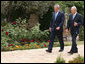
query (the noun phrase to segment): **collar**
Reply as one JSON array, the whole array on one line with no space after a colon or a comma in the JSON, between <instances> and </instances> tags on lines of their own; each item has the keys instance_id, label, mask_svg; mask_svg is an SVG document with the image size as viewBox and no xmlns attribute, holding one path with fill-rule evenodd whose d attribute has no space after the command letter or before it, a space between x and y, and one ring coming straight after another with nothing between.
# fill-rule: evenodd
<instances>
[{"instance_id":1,"label":"collar","mask_svg":"<svg viewBox=\"0 0 85 64\"><path fill-rule=\"evenodd\" d=\"M77 14L77 12L74 14L72 15L75 15Z\"/></svg>"},{"instance_id":2,"label":"collar","mask_svg":"<svg viewBox=\"0 0 85 64\"><path fill-rule=\"evenodd\" d=\"M58 12L54 12L58 14L60 11L59 9Z\"/></svg>"}]
</instances>

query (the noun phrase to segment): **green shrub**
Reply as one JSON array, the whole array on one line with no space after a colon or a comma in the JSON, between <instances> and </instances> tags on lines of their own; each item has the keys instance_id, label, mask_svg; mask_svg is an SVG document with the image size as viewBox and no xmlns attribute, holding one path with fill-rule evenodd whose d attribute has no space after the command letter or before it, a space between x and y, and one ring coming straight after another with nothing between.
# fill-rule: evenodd
<instances>
[{"instance_id":1,"label":"green shrub","mask_svg":"<svg viewBox=\"0 0 85 64\"><path fill-rule=\"evenodd\" d=\"M3 21L2 23L1 21L1 26L4 26L8 24L8 22Z\"/></svg>"},{"instance_id":2,"label":"green shrub","mask_svg":"<svg viewBox=\"0 0 85 64\"><path fill-rule=\"evenodd\" d=\"M24 24L26 23L26 19L23 19L22 21L20 18L16 20L16 23L14 24L13 23L8 23L5 26L1 26L1 50L6 50L8 45L10 44L11 41L11 44L13 43L13 44L18 44L18 43L15 43L15 41L19 41L20 39L24 38L26 35L28 31L24 29L24 25L20 25L21 22ZM6 33L8 33L6 34ZM20 20L21 20L21 21ZM20 21L20 22L19 21Z\"/></svg>"},{"instance_id":3,"label":"green shrub","mask_svg":"<svg viewBox=\"0 0 85 64\"><path fill-rule=\"evenodd\" d=\"M79 56L75 58L72 60L68 61L68 63L84 63L84 57L83 57L79 55Z\"/></svg>"},{"instance_id":4,"label":"green shrub","mask_svg":"<svg viewBox=\"0 0 85 64\"><path fill-rule=\"evenodd\" d=\"M42 41L47 41L49 38L49 33L50 35L49 30L40 31L42 30L39 29L39 25L41 24L38 24L38 25L34 27L31 29L32 39L41 41L44 42Z\"/></svg>"},{"instance_id":5,"label":"green shrub","mask_svg":"<svg viewBox=\"0 0 85 64\"><path fill-rule=\"evenodd\" d=\"M18 18L20 19L16 19L16 21L12 23L11 22L6 24L5 26L1 26L1 34L2 40L1 41L2 45L1 43L2 49L3 50L5 50L10 43L16 45L17 44L18 45L21 41L23 43L20 44L24 43L23 44L29 43L31 41L29 40L43 41L47 41L49 38L49 31L47 30L43 31L39 30L39 23L38 26L33 27L32 29L28 30L25 29L26 19L24 19ZM21 40L23 39L27 39L27 42L23 42ZM15 43L15 42L19 42L19 43ZM6 34L7 31L7 36ZM6 39L8 40L3 40ZM22 23L22 24L21 25L21 23ZM5 49L5 47L6 47L6 48Z\"/></svg>"},{"instance_id":6,"label":"green shrub","mask_svg":"<svg viewBox=\"0 0 85 64\"><path fill-rule=\"evenodd\" d=\"M45 43L41 43L40 47L47 47L48 45L48 43L46 43L49 39L50 37L49 38L50 34L49 30L47 30L41 31L39 28L40 24L38 24L38 25L34 27L29 30L27 30L25 29L26 19L24 19L18 18L20 19L16 19L16 21L12 23L10 22L5 25L6 26L1 26L1 37L2 37L1 41L2 45L1 43L2 50L6 50L9 44L13 44L15 46L16 45L20 45L18 44L22 45L26 44L30 44L30 40L33 40L41 42L45 42ZM24 42L26 41L22 41L22 39L26 39L28 41ZM46 46L43 45L46 44ZM7 31L7 36L6 34ZM5 39L7 40L4 40Z\"/></svg>"},{"instance_id":7,"label":"green shrub","mask_svg":"<svg viewBox=\"0 0 85 64\"><path fill-rule=\"evenodd\" d=\"M5 37L1 37L1 51L6 50L8 50L8 42L7 44L8 38Z\"/></svg>"},{"instance_id":8,"label":"green shrub","mask_svg":"<svg viewBox=\"0 0 85 64\"><path fill-rule=\"evenodd\" d=\"M65 60L63 58L62 59L60 55L58 58L57 56L57 59L55 63L65 63Z\"/></svg>"},{"instance_id":9,"label":"green shrub","mask_svg":"<svg viewBox=\"0 0 85 64\"><path fill-rule=\"evenodd\" d=\"M84 39L84 28L82 27L80 31L79 38L80 41L83 41Z\"/></svg>"},{"instance_id":10,"label":"green shrub","mask_svg":"<svg viewBox=\"0 0 85 64\"><path fill-rule=\"evenodd\" d=\"M45 31L43 30L47 30L50 26L50 25L52 18L53 7L50 6L48 11L41 17L40 17L39 21L40 25L40 30Z\"/></svg>"}]
</instances>

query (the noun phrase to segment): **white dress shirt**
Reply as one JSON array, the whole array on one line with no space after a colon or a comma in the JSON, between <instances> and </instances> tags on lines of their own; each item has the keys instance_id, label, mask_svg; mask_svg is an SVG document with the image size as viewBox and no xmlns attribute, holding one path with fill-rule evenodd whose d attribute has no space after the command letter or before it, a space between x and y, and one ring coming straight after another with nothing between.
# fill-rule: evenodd
<instances>
[{"instance_id":1,"label":"white dress shirt","mask_svg":"<svg viewBox=\"0 0 85 64\"><path fill-rule=\"evenodd\" d=\"M73 13L73 19L74 19L77 13L77 11L74 15Z\"/></svg>"},{"instance_id":2,"label":"white dress shirt","mask_svg":"<svg viewBox=\"0 0 85 64\"><path fill-rule=\"evenodd\" d=\"M55 21L59 12L58 10L57 14L55 11Z\"/></svg>"}]
</instances>

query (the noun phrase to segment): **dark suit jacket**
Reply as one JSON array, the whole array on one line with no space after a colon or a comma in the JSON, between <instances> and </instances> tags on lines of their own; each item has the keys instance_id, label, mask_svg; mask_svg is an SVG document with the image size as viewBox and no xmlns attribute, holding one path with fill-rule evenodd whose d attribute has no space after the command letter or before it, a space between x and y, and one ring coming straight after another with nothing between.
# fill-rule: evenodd
<instances>
[{"instance_id":1,"label":"dark suit jacket","mask_svg":"<svg viewBox=\"0 0 85 64\"><path fill-rule=\"evenodd\" d=\"M82 26L83 20L81 14L77 13L74 19L72 19L73 15L71 14L69 15L69 19L67 23L67 27L68 31L70 27L71 30L71 33L74 32L78 33L79 35L80 29L81 24ZM78 26L74 26L74 22L77 22L78 24Z\"/></svg>"},{"instance_id":2,"label":"dark suit jacket","mask_svg":"<svg viewBox=\"0 0 85 64\"><path fill-rule=\"evenodd\" d=\"M63 13L59 11L59 12L57 16L56 21L55 19L55 12L52 13L52 20L50 26L52 29L50 30L54 30L56 27L60 27L60 30L58 31L63 31L63 25L65 17L64 18L64 13Z\"/></svg>"}]
</instances>

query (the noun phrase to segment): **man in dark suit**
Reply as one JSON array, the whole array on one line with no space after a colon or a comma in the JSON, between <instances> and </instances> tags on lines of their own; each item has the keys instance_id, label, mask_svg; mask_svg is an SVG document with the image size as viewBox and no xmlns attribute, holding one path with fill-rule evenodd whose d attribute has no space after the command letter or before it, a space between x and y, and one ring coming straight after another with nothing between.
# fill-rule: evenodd
<instances>
[{"instance_id":1,"label":"man in dark suit","mask_svg":"<svg viewBox=\"0 0 85 64\"><path fill-rule=\"evenodd\" d=\"M64 16L64 12L63 14L60 10L59 11L60 7L57 3L54 7L54 11L56 11L52 13L52 19L51 24L49 29L51 33L50 38L50 42L48 48L49 49L45 51L51 53L52 51L52 49L54 41L55 35L57 35L60 45L60 49L59 52L63 51L64 49L63 35L63 30Z\"/></svg>"},{"instance_id":2,"label":"man in dark suit","mask_svg":"<svg viewBox=\"0 0 85 64\"><path fill-rule=\"evenodd\" d=\"M66 32L68 32L68 31L70 27L70 31L72 38L72 45L71 50L67 53L74 54L72 53L77 53L78 51L77 45L76 42L76 38L80 31L80 27L82 24L83 20L81 14L77 13L77 9L74 5L71 9L71 14L69 16L69 20L68 20Z\"/></svg>"}]
</instances>

